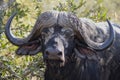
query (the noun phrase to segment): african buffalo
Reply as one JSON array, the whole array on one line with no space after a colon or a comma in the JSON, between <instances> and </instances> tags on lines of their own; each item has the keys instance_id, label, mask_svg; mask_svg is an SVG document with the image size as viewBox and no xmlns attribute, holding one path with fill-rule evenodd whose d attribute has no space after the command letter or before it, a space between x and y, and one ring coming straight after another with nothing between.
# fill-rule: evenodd
<instances>
[{"instance_id":1,"label":"african buffalo","mask_svg":"<svg viewBox=\"0 0 120 80\"><path fill-rule=\"evenodd\" d=\"M34 55L38 53L38 52L42 52L44 61L46 66L45 76L45 80L120 80L120 30L120 26L109 21L96 23L89 19L83 18L79 18L73 14L72 13L55 11L49 11L42 13L38 18L32 30L29 35L25 38L21 39L22 38L16 38L11 32L11 31L10 27L12 20L16 14L13 14L9 19L7 23L5 28L5 32L6 36L11 43L19 47L16 52L16 54L21 55Z\"/></svg>"}]
</instances>

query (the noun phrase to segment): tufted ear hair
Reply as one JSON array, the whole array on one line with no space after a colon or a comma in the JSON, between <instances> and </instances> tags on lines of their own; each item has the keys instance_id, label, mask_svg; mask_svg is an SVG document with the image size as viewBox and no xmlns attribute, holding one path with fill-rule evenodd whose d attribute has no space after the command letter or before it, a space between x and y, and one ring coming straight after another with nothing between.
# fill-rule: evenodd
<instances>
[{"instance_id":1,"label":"tufted ear hair","mask_svg":"<svg viewBox=\"0 0 120 80\"><path fill-rule=\"evenodd\" d=\"M92 49L88 47L78 47L74 49L74 51L78 58L79 57L81 59L85 59L94 60L98 61L99 59L99 58L95 51Z\"/></svg>"},{"instance_id":2,"label":"tufted ear hair","mask_svg":"<svg viewBox=\"0 0 120 80\"><path fill-rule=\"evenodd\" d=\"M36 40L35 40L27 43L21 46L18 46L20 47L16 50L16 54L21 55L33 55L37 54L37 53L42 51L42 40L40 39Z\"/></svg>"}]
</instances>

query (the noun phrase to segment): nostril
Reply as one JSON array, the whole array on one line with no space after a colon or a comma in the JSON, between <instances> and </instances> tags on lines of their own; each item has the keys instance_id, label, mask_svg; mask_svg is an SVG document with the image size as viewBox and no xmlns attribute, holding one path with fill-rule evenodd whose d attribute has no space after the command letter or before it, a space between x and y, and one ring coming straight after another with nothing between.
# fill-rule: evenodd
<instances>
[{"instance_id":1,"label":"nostril","mask_svg":"<svg viewBox=\"0 0 120 80\"><path fill-rule=\"evenodd\" d=\"M46 51L46 55L49 55L49 53L50 52Z\"/></svg>"},{"instance_id":2,"label":"nostril","mask_svg":"<svg viewBox=\"0 0 120 80\"><path fill-rule=\"evenodd\" d=\"M59 52L58 55L61 56L62 54L62 52Z\"/></svg>"}]
</instances>

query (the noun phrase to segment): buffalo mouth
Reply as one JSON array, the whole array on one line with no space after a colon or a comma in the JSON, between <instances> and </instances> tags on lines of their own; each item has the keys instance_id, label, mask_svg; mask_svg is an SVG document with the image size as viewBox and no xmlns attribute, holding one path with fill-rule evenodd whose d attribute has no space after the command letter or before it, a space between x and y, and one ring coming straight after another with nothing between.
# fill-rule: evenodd
<instances>
[{"instance_id":1,"label":"buffalo mouth","mask_svg":"<svg viewBox=\"0 0 120 80\"><path fill-rule=\"evenodd\" d=\"M64 66L64 61L62 60L55 60L45 59L45 62L46 66L57 68L60 68Z\"/></svg>"}]
</instances>

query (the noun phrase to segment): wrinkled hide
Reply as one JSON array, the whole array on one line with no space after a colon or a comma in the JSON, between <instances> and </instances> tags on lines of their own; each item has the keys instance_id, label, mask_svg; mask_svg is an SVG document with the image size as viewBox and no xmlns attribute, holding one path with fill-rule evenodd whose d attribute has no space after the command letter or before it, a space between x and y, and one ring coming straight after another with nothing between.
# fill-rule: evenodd
<instances>
[{"instance_id":1,"label":"wrinkled hide","mask_svg":"<svg viewBox=\"0 0 120 80\"><path fill-rule=\"evenodd\" d=\"M54 11L49 11L42 13L38 18L32 30L29 35L25 38L21 39L14 36L11 32L10 26L13 18L14 18L15 14L12 15L8 21L5 28L5 32L6 36L11 43L19 47L16 51L16 54L21 55L34 55L40 52L42 52L44 61L46 66L45 75L45 80L119 80L120 78L120 50L120 26L116 24L112 23L108 20L106 22L102 22L96 23L90 19L82 18L79 19L78 17L71 13Z\"/></svg>"}]
</instances>

